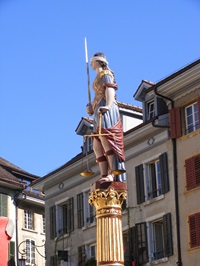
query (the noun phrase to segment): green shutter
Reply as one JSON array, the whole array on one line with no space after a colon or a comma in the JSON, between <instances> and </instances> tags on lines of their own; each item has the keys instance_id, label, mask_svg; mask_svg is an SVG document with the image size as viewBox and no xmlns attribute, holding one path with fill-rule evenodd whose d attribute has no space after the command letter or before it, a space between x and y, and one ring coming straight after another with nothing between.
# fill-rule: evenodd
<instances>
[{"instance_id":1,"label":"green shutter","mask_svg":"<svg viewBox=\"0 0 200 266\"><path fill-rule=\"evenodd\" d=\"M144 177L143 170L143 166L142 164L140 165L135 167L135 171L136 183L137 200L137 204L140 204L144 202L145 201L144 186Z\"/></svg>"},{"instance_id":2,"label":"green shutter","mask_svg":"<svg viewBox=\"0 0 200 266\"><path fill-rule=\"evenodd\" d=\"M172 232L171 217L171 213L167 213L167 214L163 216L163 223L164 239L164 244L165 252L165 256L168 257L173 255L173 245Z\"/></svg>"},{"instance_id":3,"label":"green shutter","mask_svg":"<svg viewBox=\"0 0 200 266\"><path fill-rule=\"evenodd\" d=\"M147 227L146 222L142 222L144 223L139 223L135 225L136 231L135 229L136 237L136 259L139 264L139 265L144 263L148 262L148 250L147 233Z\"/></svg>"},{"instance_id":4,"label":"green shutter","mask_svg":"<svg viewBox=\"0 0 200 266\"><path fill-rule=\"evenodd\" d=\"M67 201L67 227L68 233L73 231L74 229L74 200L73 198L69 198Z\"/></svg>"},{"instance_id":5,"label":"green shutter","mask_svg":"<svg viewBox=\"0 0 200 266\"><path fill-rule=\"evenodd\" d=\"M83 197L83 193L81 193L77 195L77 212L78 216L77 214L78 224L78 228L82 228L84 225L84 210Z\"/></svg>"},{"instance_id":6,"label":"green shutter","mask_svg":"<svg viewBox=\"0 0 200 266\"><path fill-rule=\"evenodd\" d=\"M162 194L164 194L168 192L169 190L169 181L168 166L168 162L167 153L164 153L159 156L160 165L161 177L161 188Z\"/></svg>"},{"instance_id":7,"label":"green shutter","mask_svg":"<svg viewBox=\"0 0 200 266\"><path fill-rule=\"evenodd\" d=\"M8 217L8 195L1 193L0 196L0 216L7 217Z\"/></svg>"},{"instance_id":8,"label":"green shutter","mask_svg":"<svg viewBox=\"0 0 200 266\"><path fill-rule=\"evenodd\" d=\"M14 266L15 264L15 242L11 241L10 240L8 247L8 258L9 260L8 265Z\"/></svg>"},{"instance_id":9,"label":"green shutter","mask_svg":"<svg viewBox=\"0 0 200 266\"><path fill-rule=\"evenodd\" d=\"M56 207L55 205L49 208L50 218L50 239L54 239L56 236Z\"/></svg>"}]
</instances>

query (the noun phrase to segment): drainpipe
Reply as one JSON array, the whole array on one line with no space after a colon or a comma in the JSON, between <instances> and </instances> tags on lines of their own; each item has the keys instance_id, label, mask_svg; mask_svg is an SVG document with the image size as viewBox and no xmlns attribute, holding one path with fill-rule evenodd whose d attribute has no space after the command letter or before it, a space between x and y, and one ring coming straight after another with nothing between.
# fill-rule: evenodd
<instances>
[{"instance_id":1,"label":"drainpipe","mask_svg":"<svg viewBox=\"0 0 200 266\"><path fill-rule=\"evenodd\" d=\"M179 266L182 266L181 246L180 225L180 220L179 207L178 188L178 178L177 159L177 144L176 139L172 139L173 153L173 160L174 178L175 204L175 208L177 227L177 246L178 260L176 264ZM171 102L171 105L173 109L174 107L174 101L171 99L157 92L157 87L155 87L154 90L155 95ZM155 125L155 119L152 123L153 126L156 127L160 127L157 125ZM165 127L165 126L159 126L161 127ZM168 128L168 126L166 126L166 128Z\"/></svg>"},{"instance_id":2,"label":"drainpipe","mask_svg":"<svg viewBox=\"0 0 200 266\"><path fill-rule=\"evenodd\" d=\"M15 208L15 214L16 222L15 220L16 225L15 223L16 229L16 261L17 259L16 265L19 266L19 256L18 252L19 252L18 248L19 244L19 241L18 236L19 238L18 229L18 208L19 204L25 200L26 199L26 195L23 191L22 189L21 191L17 191L14 196Z\"/></svg>"}]
</instances>

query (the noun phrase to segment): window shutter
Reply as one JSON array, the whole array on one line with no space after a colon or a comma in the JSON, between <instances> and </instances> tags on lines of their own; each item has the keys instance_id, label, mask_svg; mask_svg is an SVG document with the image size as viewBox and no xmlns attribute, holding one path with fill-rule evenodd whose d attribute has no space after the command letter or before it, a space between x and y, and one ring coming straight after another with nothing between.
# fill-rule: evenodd
<instances>
[{"instance_id":1,"label":"window shutter","mask_svg":"<svg viewBox=\"0 0 200 266\"><path fill-rule=\"evenodd\" d=\"M82 228L84 225L84 213L83 198L83 193L81 193L77 195L77 211L78 217L77 215L78 221L78 228Z\"/></svg>"},{"instance_id":2,"label":"window shutter","mask_svg":"<svg viewBox=\"0 0 200 266\"><path fill-rule=\"evenodd\" d=\"M73 196L71 199L70 197L67 201L67 227L68 233L73 231L74 229L74 201Z\"/></svg>"},{"instance_id":3,"label":"window shutter","mask_svg":"<svg viewBox=\"0 0 200 266\"><path fill-rule=\"evenodd\" d=\"M197 214L194 214L190 216L189 217L189 224L190 240L190 246L191 248L195 247L200 246L200 213L195 213Z\"/></svg>"},{"instance_id":4,"label":"window shutter","mask_svg":"<svg viewBox=\"0 0 200 266\"><path fill-rule=\"evenodd\" d=\"M195 156L194 157L194 165L195 179L195 183L196 187L200 186L200 154Z\"/></svg>"},{"instance_id":5,"label":"window shutter","mask_svg":"<svg viewBox=\"0 0 200 266\"><path fill-rule=\"evenodd\" d=\"M199 129L200 127L200 95L197 100L198 106L198 113L199 125Z\"/></svg>"},{"instance_id":6,"label":"window shutter","mask_svg":"<svg viewBox=\"0 0 200 266\"><path fill-rule=\"evenodd\" d=\"M51 256L50 259L50 266L56 266L57 265L57 261L55 256Z\"/></svg>"},{"instance_id":7,"label":"window shutter","mask_svg":"<svg viewBox=\"0 0 200 266\"><path fill-rule=\"evenodd\" d=\"M182 134L181 129L181 117L180 108L173 108L175 109L171 109L169 110L170 118L170 137L173 139L180 137L181 137Z\"/></svg>"},{"instance_id":8,"label":"window shutter","mask_svg":"<svg viewBox=\"0 0 200 266\"><path fill-rule=\"evenodd\" d=\"M15 252L15 242L14 241L10 241L8 247L8 254L9 262L13 262L13 265L16 265L14 264Z\"/></svg>"},{"instance_id":9,"label":"window shutter","mask_svg":"<svg viewBox=\"0 0 200 266\"><path fill-rule=\"evenodd\" d=\"M168 166L168 162L167 153L164 153L160 155L159 159L160 163L161 179L161 188L162 194L164 194L168 192L169 190L169 181Z\"/></svg>"},{"instance_id":10,"label":"window shutter","mask_svg":"<svg viewBox=\"0 0 200 266\"><path fill-rule=\"evenodd\" d=\"M79 263L78 261L78 266L81 266L83 262L84 264L86 257L85 246L79 246L78 249L78 259Z\"/></svg>"},{"instance_id":11,"label":"window shutter","mask_svg":"<svg viewBox=\"0 0 200 266\"><path fill-rule=\"evenodd\" d=\"M194 156L186 160L185 161L186 180L186 184L187 190L190 190L196 187L199 187L200 185L200 154L195 156Z\"/></svg>"},{"instance_id":12,"label":"window shutter","mask_svg":"<svg viewBox=\"0 0 200 266\"><path fill-rule=\"evenodd\" d=\"M1 193L0 196L0 216L7 217L8 217L8 195Z\"/></svg>"},{"instance_id":13,"label":"window shutter","mask_svg":"<svg viewBox=\"0 0 200 266\"><path fill-rule=\"evenodd\" d=\"M137 259L137 252L136 237L136 228L135 226L131 228L130 228L129 232L130 248L130 254L132 254L131 258L129 259L132 260L136 261Z\"/></svg>"},{"instance_id":14,"label":"window shutter","mask_svg":"<svg viewBox=\"0 0 200 266\"><path fill-rule=\"evenodd\" d=\"M171 213L167 213L167 214L163 216L163 223L164 239L165 255L165 256L169 257L167 256L172 256L173 254L173 245L172 232L171 217Z\"/></svg>"},{"instance_id":15,"label":"window shutter","mask_svg":"<svg viewBox=\"0 0 200 266\"><path fill-rule=\"evenodd\" d=\"M155 100L155 107L156 115L159 116L164 115L162 114L167 114L168 112L168 108L166 103L164 99L159 97L156 97Z\"/></svg>"},{"instance_id":16,"label":"window shutter","mask_svg":"<svg viewBox=\"0 0 200 266\"><path fill-rule=\"evenodd\" d=\"M135 167L136 184L137 196L137 204L140 204L144 202L145 201L144 186L144 177L143 170L143 166L142 164L140 165Z\"/></svg>"},{"instance_id":17,"label":"window shutter","mask_svg":"<svg viewBox=\"0 0 200 266\"><path fill-rule=\"evenodd\" d=\"M56 236L56 207L55 205L49 208L50 218L50 239L54 239Z\"/></svg>"},{"instance_id":18,"label":"window shutter","mask_svg":"<svg viewBox=\"0 0 200 266\"><path fill-rule=\"evenodd\" d=\"M190 158L186 160L185 161L186 180L186 184L187 190L190 190L194 188L195 186L195 182L194 167L193 158L194 157Z\"/></svg>"},{"instance_id":19,"label":"window shutter","mask_svg":"<svg viewBox=\"0 0 200 266\"><path fill-rule=\"evenodd\" d=\"M142 264L148 262L148 253L147 230L146 222L144 222L135 225L136 241L136 258L139 264L141 263Z\"/></svg>"}]
</instances>

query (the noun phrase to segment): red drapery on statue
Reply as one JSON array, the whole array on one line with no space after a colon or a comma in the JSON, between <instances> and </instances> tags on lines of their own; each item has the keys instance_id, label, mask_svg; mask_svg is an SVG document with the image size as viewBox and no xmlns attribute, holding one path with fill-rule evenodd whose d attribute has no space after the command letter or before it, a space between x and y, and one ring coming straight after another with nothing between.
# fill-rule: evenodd
<instances>
[{"instance_id":1,"label":"red drapery on statue","mask_svg":"<svg viewBox=\"0 0 200 266\"><path fill-rule=\"evenodd\" d=\"M0 266L6 266L8 262L8 245L10 240L12 236L9 236L7 231L7 227L9 220L7 217L0 217Z\"/></svg>"}]
</instances>

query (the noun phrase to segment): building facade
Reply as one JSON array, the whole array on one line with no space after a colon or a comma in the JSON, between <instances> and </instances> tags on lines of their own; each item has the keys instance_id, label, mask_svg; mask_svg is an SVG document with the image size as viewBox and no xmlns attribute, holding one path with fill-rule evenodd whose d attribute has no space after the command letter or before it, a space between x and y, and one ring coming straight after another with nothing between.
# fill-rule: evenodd
<instances>
[{"instance_id":1,"label":"building facade","mask_svg":"<svg viewBox=\"0 0 200 266\"><path fill-rule=\"evenodd\" d=\"M135 124L128 120L128 116L137 120L141 113L136 107L132 109L124 105L120 106L122 115L127 116L123 121L132 125L124 131L126 178L128 196L123 208L122 217L125 265L197 265L200 260L200 211L198 200L200 193L200 107L200 59L194 62L155 84L149 81L143 80L134 94L134 98L142 103L143 115L142 122ZM45 192L45 216L48 217L46 224L47 231L46 235L47 265L70 265L74 266L86 265L95 258L96 242L96 232L95 209L87 203L91 184L98 180L99 172L92 150L90 138L84 139L82 152L61 167L33 183L33 188ZM92 131L92 120L83 117L76 130L77 134L84 136ZM95 174L87 178L79 175L87 166Z\"/></svg>"},{"instance_id":2,"label":"building facade","mask_svg":"<svg viewBox=\"0 0 200 266\"><path fill-rule=\"evenodd\" d=\"M42 194L31 190L29 184L40 177L31 174L25 171L2 158L0 158L0 217L6 217L11 220L14 228L14 233L9 243L8 258L6 258L7 265L12 266L28 265L35 266L45 266L45 228L44 205L44 198ZM19 264L23 261L24 259L24 264Z\"/></svg>"}]
</instances>

